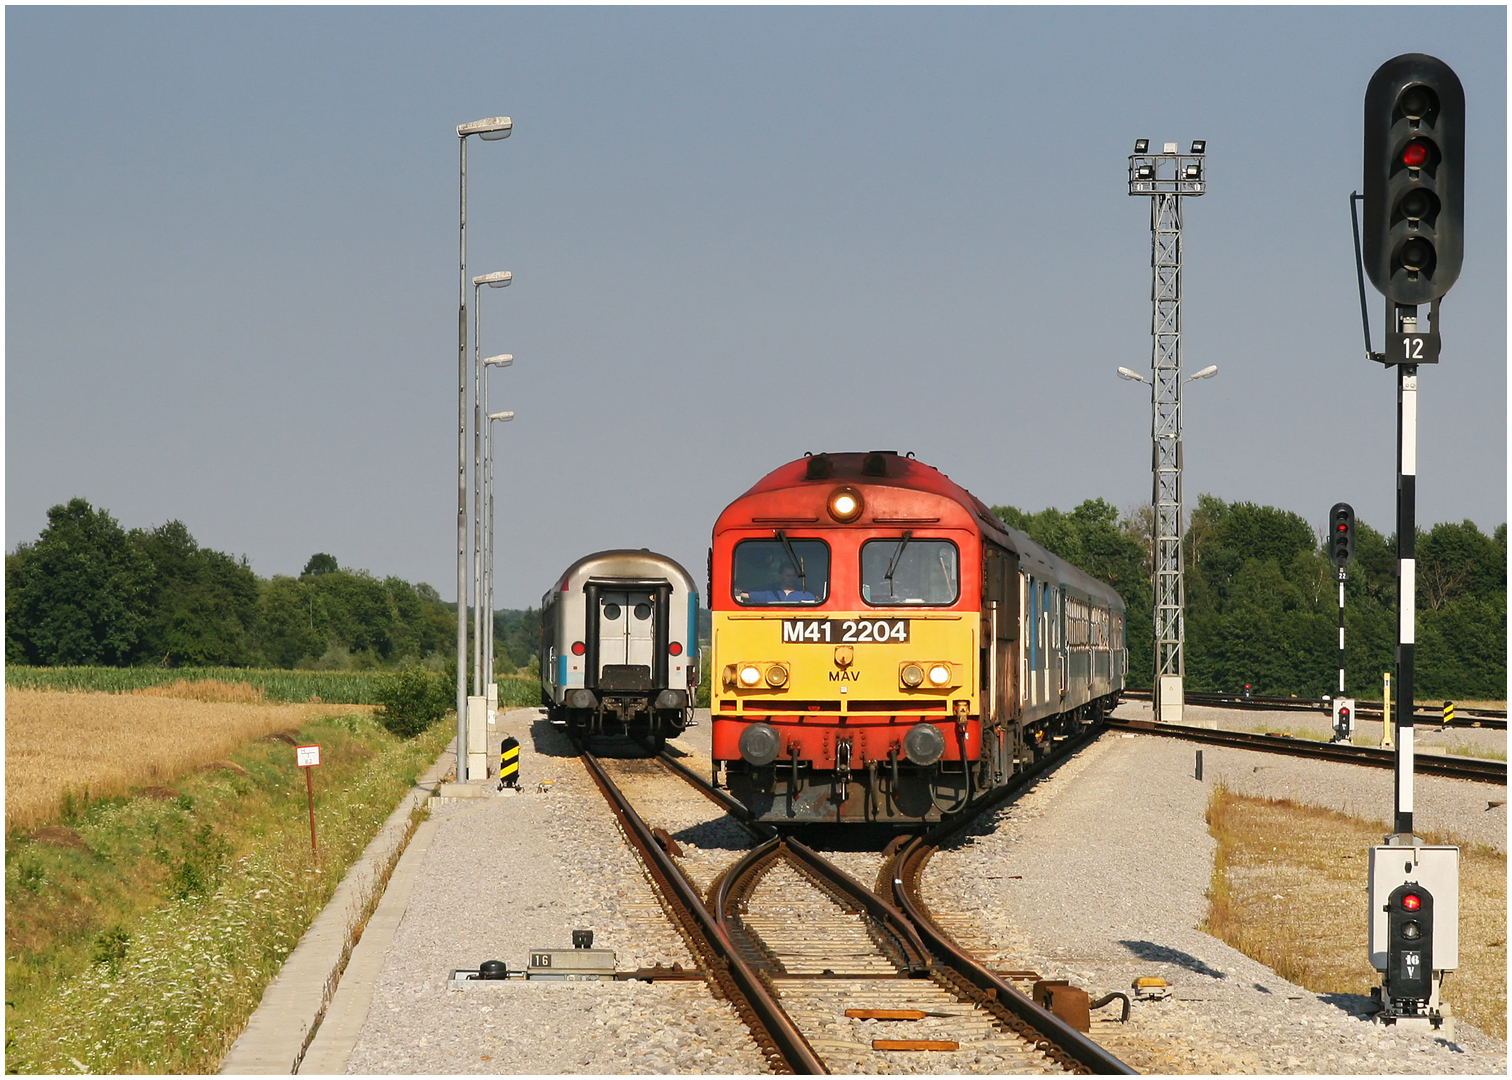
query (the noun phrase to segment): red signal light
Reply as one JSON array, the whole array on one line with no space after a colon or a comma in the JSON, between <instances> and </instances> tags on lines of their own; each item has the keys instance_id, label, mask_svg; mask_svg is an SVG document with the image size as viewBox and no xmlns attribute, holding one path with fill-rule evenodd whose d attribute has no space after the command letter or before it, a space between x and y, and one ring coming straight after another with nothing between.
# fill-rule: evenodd
<instances>
[{"instance_id":1,"label":"red signal light","mask_svg":"<svg viewBox=\"0 0 1512 1080\"><path fill-rule=\"evenodd\" d=\"M682 651L682 647L680 643L674 641L669 644L669 653L674 656L680 655Z\"/></svg>"},{"instance_id":2,"label":"red signal light","mask_svg":"<svg viewBox=\"0 0 1512 1080\"><path fill-rule=\"evenodd\" d=\"M1402 157L1403 163L1410 168L1418 168L1425 164L1429 156L1427 146L1420 142L1412 142L1404 149Z\"/></svg>"},{"instance_id":3,"label":"red signal light","mask_svg":"<svg viewBox=\"0 0 1512 1080\"><path fill-rule=\"evenodd\" d=\"M1402 901L1404 909L1408 911L1416 911L1420 909L1421 905L1421 898L1415 894L1408 893L1404 896Z\"/></svg>"},{"instance_id":4,"label":"red signal light","mask_svg":"<svg viewBox=\"0 0 1512 1080\"><path fill-rule=\"evenodd\" d=\"M585 654L586 648L585 644L580 641L572 643L571 650L574 655L581 656Z\"/></svg>"}]
</instances>

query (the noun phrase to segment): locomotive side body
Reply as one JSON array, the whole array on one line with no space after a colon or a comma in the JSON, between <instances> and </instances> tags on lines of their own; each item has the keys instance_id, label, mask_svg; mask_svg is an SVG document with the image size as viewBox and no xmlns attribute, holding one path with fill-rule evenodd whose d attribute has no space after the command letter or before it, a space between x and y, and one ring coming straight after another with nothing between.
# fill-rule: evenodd
<instances>
[{"instance_id":1,"label":"locomotive side body","mask_svg":"<svg viewBox=\"0 0 1512 1080\"><path fill-rule=\"evenodd\" d=\"M686 728L699 678L697 635L698 596L690 575L673 559L643 549L602 551L573 562L542 600L540 657L542 702L553 722L566 725L575 737L623 734L658 744Z\"/></svg>"},{"instance_id":2,"label":"locomotive side body","mask_svg":"<svg viewBox=\"0 0 1512 1080\"><path fill-rule=\"evenodd\" d=\"M1005 526L979 501L931 467L891 452L810 456L777 469L724 510L714 528L709 587L714 629L711 703L714 764L733 794L766 821L935 821L1005 782L1017 768L1111 707L1124 683L1123 603L1116 593Z\"/></svg>"}]
</instances>

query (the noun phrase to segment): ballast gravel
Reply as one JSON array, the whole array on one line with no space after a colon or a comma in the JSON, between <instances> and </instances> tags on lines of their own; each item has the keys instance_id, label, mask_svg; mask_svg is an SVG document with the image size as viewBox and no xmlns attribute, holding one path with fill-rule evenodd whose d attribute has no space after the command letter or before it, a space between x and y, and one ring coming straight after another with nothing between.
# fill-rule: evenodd
<instances>
[{"instance_id":1,"label":"ballast gravel","mask_svg":"<svg viewBox=\"0 0 1512 1080\"><path fill-rule=\"evenodd\" d=\"M1205 781L1192 779L1195 743L1110 733L934 858L925 876L926 896L934 910L952 912L952 929L969 921L988 962L1068 979L1095 992L1127 990L1135 975L1161 974L1176 990L1170 1001L1137 1004L1117 1053L1144 1072L1506 1074L1506 1045L1460 1023L1457 1043L1381 1029L1361 1016L1362 1000L1312 995L1194 928L1203 917L1213 846L1203 819L1210 786L1220 780L1236 791L1285 796L1385 821L1390 819L1391 773L1204 746ZM435 801L436 832L375 986L373 1002L346 1067L353 1074L765 1073L766 1064L728 1004L713 997L703 982L585 983L512 980L451 991L447 974L496 958L519 970L533 947L569 948L573 929L593 929L595 947L615 950L618 969L693 963L564 735L533 708L504 713L492 737L512 733L521 743L521 794ZM671 796L654 773L626 760L615 769L652 824L668 829L685 851L684 866L703 885L751 841L716 809ZM1417 777L1418 825L1506 849L1506 808L1486 810L1505 790L1461 781ZM701 711L702 724L671 745L692 769L707 774L709 720ZM1214 711L1228 726L1300 727L1295 716ZM835 851L820 844L869 885L879 861L874 850ZM1505 733L1476 733L1477 742L1505 746ZM1148 706L1126 703L1120 715L1148 714ZM922 1059L905 1071L929 1071Z\"/></svg>"},{"instance_id":2,"label":"ballast gravel","mask_svg":"<svg viewBox=\"0 0 1512 1080\"><path fill-rule=\"evenodd\" d=\"M441 821L376 984L373 1002L346 1069L355 1074L765 1073L765 1062L728 1003L714 998L703 982L561 982L510 980L450 991L448 973L495 958L520 971L534 947L571 948L573 929L592 929L594 947L615 950L617 970L676 964L691 968L694 959L664 913L598 791L577 760L566 737L533 708L501 714L496 733L513 735L521 742L521 794L439 801L432 814Z\"/></svg>"},{"instance_id":3,"label":"ballast gravel","mask_svg":"<svg viewBox=\"0 0 1512 1080\"><path fill-rule=\"evenodd\" d=\"M1136 1003L1115 1052L1140 1071L1235 1073L1453 1073L1506 1075L1506 1044L1458 1021L1457 1041L1384 1028L1367 1018L1365 996L1314 994L1195 928L1203 918L1215 844L1203 818L1215 783L1250 794L1290 798L1389 821L1392 795L1391 772L1204 746L1204 780L1195 778L1195 744L1156 736L1107 734L936 855L925 872L925 896L932 909L969 916L971 944L995 964L1037 970L1043 977L1068 979L1097 997L1114 990L1128 994L1136 976L1160 976L1175 989L1169 1000ZM1506 848L1505 807L1488 810L1487 802L1505 798L1505 788L1419 776L1415 825Z\"/></svg>"}]
</instances>

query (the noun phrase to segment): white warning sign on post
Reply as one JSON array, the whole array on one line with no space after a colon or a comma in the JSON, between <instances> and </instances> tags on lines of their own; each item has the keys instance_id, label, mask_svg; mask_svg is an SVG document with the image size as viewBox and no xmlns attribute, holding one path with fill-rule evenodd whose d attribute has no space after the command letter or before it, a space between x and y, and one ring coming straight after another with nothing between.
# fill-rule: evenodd
<instances>
[{"instance_id":1,"label":"white warning sign on post","mask_svg":"<svg viewBox=\"0 0 1512 1080\"><path fill-rule=\"evenodd\" d=\"M321 764L320 757L320 749L319 745L296 746L297 767L319 766Z\"/></svg>"}]
</instances>

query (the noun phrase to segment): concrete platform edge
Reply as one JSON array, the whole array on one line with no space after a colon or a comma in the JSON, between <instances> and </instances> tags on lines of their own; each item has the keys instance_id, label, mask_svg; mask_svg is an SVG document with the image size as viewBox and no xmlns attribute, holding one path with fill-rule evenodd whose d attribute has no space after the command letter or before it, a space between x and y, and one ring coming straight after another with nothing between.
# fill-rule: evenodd
<instances>
[{"instance_id":1,"label":"concrete platform edge","mask_svg":"<svg viewBox=\"0 0 1512 1080\"><path fill-rule=\"evenodd\" d=\"M339 884L330 901L312 923L267 989L248 1023L221 1063L221 1074L294 1074L297 1070L333 996L349 954L352 933L364 903L401 844L411 837L407 824L412 811L429 797L455 759L455 739L407 794Z\"/></svg>"}]
</instances>

